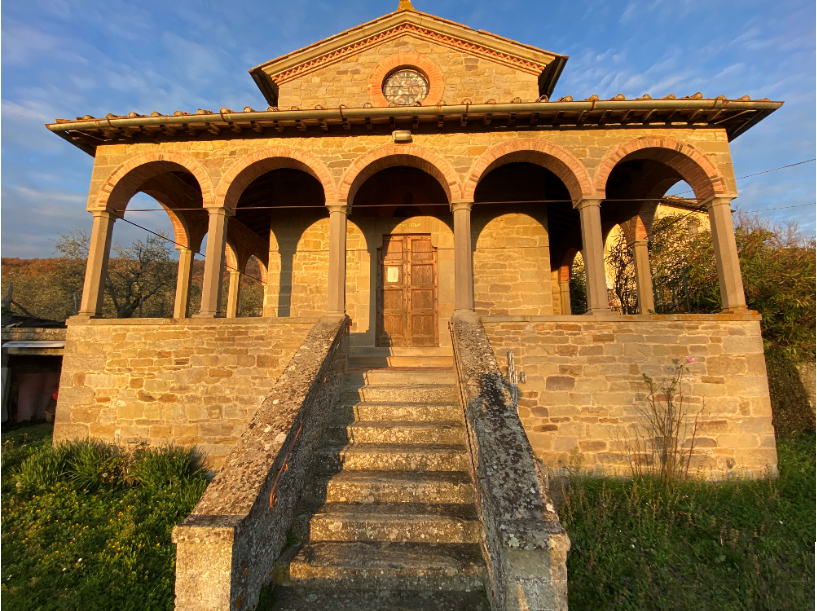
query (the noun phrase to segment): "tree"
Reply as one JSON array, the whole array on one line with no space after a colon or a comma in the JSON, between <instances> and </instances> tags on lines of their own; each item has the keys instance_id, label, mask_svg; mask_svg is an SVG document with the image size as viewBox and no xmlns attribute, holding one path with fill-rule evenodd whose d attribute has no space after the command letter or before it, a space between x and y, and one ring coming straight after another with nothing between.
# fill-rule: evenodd
<instances>
[{"instance_id":1,"label":"tree","mask_svg":"<svg viewBox=\"0 0 817 611\"><path fill-rule=\"evenodd\" d=\"M614 285L614 291L623 314L638 314L638 308L636 286L636 276L632 250L628 245L623 231L619 231L608 250L605 260L608 270L613 273Z\"/></svg>"},{"instance_id":2,"label":"tree","mask_svg":"<svg viewBox=\"0 0 817 611\"><path fill-rule=\"evenodd\" d=\"M106 304L104 309L112 312L116 318L143 317L166 317L172 315L177 265L171 258L170 243L163 234L157 236L149 235L144 242L138 240L128 248L116 243L112 249L115 256L110 258L105 288ZM65 265L61 280L71 286L81 285L88 253L89 238L86 231L76 229L69 233L61 235L55 247Z\"/></svg>"}]
</instances>

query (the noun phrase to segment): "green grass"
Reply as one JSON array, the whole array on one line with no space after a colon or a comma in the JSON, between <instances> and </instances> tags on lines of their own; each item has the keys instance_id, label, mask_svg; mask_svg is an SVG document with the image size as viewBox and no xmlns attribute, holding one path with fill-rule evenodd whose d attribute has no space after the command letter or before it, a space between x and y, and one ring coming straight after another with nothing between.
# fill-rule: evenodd
<instances>
[{"instance_id":1,"label":"green grass","mask_svg":"<svg viewBox=\"0 0 817 611\"><path fill-rule=\"evenodd\" d=\"M778 443L780 477L776 480L733 481L717 484L689 480L670 487L651 479L632 481L574 476L570 480L559 513L573 545L568 558L569 605L571 610L599 609L678 610L787 610L814 609L815 523L815 439L813 435Z\"/></svg>"},{"instance_id":2,"label":"green grass","mask_svg":"<svg viewBox=\"0 0 817 611\"><path fill-rule=\"evenodd\" d=\"M193 452L171 447L154 450L138 450L132 455L110 445L81 442L52 447L48 425L15 430L2 436L2 569L0 573L2 602L15 611L40 610L172 610L174 597L175 547L170 541L171 528L190 512L208 484Z\"/></svg>"}]
</instances>

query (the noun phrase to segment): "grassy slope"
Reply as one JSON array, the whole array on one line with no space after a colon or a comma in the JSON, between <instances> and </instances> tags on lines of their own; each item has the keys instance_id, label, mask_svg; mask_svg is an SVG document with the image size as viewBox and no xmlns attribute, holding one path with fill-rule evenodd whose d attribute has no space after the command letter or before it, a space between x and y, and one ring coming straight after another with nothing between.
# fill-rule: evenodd
<instances>
[{"instance_id":1,"label":"grassy slope","mask_svg":"<svg viewBox=\"0 0 817 611\"><path fill-rule=\"evenodd\" d=\"M736 481L713 485L702 482L685 482L670 490L655 481L629 481L575 477L571 480L560 515L573 544L568 561L570 609L697 609L720 610L757 609L814 609L815 481L815 437L809 436L779 443L780 478L776 480Z\"/></svg>"},{"instance_id":2,"label":"grassy slope","mask_svg":"<svg viewBox=\"0 0 817 611\"><path fill-rule=\"evenodd\" d=\"M199 472L173 481L124 485L120 479L100 485L94 492L76 486L69 471L52 485L40 488L19 487L21 465L27 457L49 450L50 428L40 426L16 431L3 436L2 521L2 602L15 611L80 609L84 611L172 609L175 565L175 548L170 541L171 528L189 513L206 486L206 481Z\"/></svg>"}]
</instances>

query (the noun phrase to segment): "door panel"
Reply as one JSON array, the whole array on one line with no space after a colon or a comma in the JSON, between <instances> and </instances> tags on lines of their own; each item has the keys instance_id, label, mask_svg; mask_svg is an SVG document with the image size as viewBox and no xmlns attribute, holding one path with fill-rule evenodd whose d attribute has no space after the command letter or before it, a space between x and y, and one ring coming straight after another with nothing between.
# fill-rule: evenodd
<instances>
[{"instance_id":1,"label":"door panel","mask_svg":"<svg viewBox=\"0 0 817 611\"><path fill-rule=\"evenodd\" d=\"M402 235L398 236L384 236L383 246L379 252L377 287L377 318L376 341L378 346L437 346L438 342L436 291L437 285L436 252L431 243L431 235Z\"/></svg>"}]
</instances>

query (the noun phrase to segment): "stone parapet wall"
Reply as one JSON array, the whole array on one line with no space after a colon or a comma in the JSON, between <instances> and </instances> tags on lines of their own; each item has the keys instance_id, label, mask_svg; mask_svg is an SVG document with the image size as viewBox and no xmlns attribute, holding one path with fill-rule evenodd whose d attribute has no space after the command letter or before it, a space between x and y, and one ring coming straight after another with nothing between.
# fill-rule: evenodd
<instances>
[{"instance_id":1,"label":"stone parapet wall","mask_svg":"<svg viewBox=\"0 0 817 611\"><path fill-rule=\"evenodd\" d=\"M451 327L458 381L465 414L478 511L482 528L482 548L488 571L488 593L492 608L513 611L532 609L563 611L567 610L567 557L570 541L559 520L547 486L519 417L514 408L483 326L476 315L455 315Z\"/></svg>"},{"instance_id":2,"label":"stone parapet wall","mask_svg":"<svg viewBox=\"0 0 817 611\"><path fill-rule=\"evenodd\" d=\"M519 386L519 413L534 451L549 467L558 468L579 462L583 468L600 473L631 473L623 443L640 420L634 402L642 402L647 394L644 373L660 383L671 375L675 361L689 367L682 386L692 414L702 410L691 470L703 477L721 479L734 475L758 477L777 472L777 457L759 315L741 315L592 316L482 317L483 324L504 373L509 349L514 351L516 369L526 373L527 383Z\"/></svg>"},{"instance_id":3,"label":"stone parapet wall","mask_svg":"<svg viewBox=\"0 0 817 611\"><path fill-rule=\"evenodd\" d=\"M313 325L316 319L299 318L281 319L257 318L235 319L75 319L69 319L55 422L54 441L90 437L123 444L145 442L152 444L174 443L197 446L207 454L210 468L218 468Z\"/></svg>"}]
</instances>

